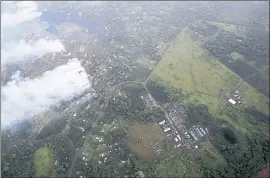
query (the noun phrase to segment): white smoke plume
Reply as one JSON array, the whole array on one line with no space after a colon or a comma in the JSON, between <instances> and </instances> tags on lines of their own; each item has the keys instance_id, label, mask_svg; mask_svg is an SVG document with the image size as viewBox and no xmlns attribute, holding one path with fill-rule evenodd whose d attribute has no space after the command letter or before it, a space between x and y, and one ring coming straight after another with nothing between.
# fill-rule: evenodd
<instances>
[{"instance_id":1,"label":"white smoke plume","mask_svg":"<svg viewBox=\"0 0 270 178\"><path fill-rule=\"evenodd\" d=\"M65 65L63 65L56 68L54 70L45 72L42 76L32 79L25 79L21 78L19 72L13 75L12 80L2 87L1 100L1 127L6 128L19 121L23 121L25 119L29 119L35 115L47 110L52 106L56 105L57 102L62 101L66 101L72 99L72 98L81 94L92 85L89 82L88 77L84 69L78 60L71 60Z\"/></svg>"}]
</instances>

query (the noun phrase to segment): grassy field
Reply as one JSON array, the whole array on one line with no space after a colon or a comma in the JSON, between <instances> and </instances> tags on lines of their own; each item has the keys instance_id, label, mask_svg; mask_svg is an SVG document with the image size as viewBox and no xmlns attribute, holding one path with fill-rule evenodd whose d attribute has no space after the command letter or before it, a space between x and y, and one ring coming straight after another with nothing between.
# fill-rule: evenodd
<instances>
[{"instance_id":1,"label":"grassy field","mask_svg":"<svg viewBox=\"0 0 270 178\"><path fill-rule=\"evenodd\" d=\"M212 146L207 146L209 147L201 151L200 152L201 155L200 155L203 160L204 164L210 165L208 166L214 168L218 165L221 164L226 164L226 162L223 158L220 153L216 152L217 151L212 148L215 148L211 145Z\"/></svg>"},{"instance_id":2,"label":"grassy field","mask_svg":"<svg viewBox=\"0 0 270 178\"><path fill-rule=\"evenodd\" d=\"M247 113L241 107L237 108L237 106L232 106L228 103L226 103L219 111L217 114L218 118L225 120L229 123L231 124L231 126L235 128L235 129L243 134L250 134L252 130L252 132L261 132L261 131L267 135L269 135L269 128L268 124L263 123L259 122L255 124L251 123L248 119L246 115Z\"/></svg>"},{"instance_id":3,"label":"grassy field","mask_svg":"<svg viewBox=\"0 0 270 178\"><path fill-rule=\"evenodd\" d=\"M221 101L221 99L215 96L210 96L198 93L195 93L191 95L188 100L187 103L192 104L198 105L201 104L207 104L208 108L210 113L214 113L218 107L218 106Z\"/></svg>"},{"instance_id":4,"label":"grassy field","mask_svg":"<svg viewBox=\"0 0 270 178\"><path fill-rule=\"evenodd\" d=\"M53 165L54 161L53 152L52 150L46 147L44 147L39 149L35 152L34 156L35 172L35 176L38 177L43 177L52 176L53 174Z\"/></svg>"},{"instance_id":5,"label":"grassy field","mask_svg":"<svg viewBox=\"0 0 270 178\"><path fill-rule=\"evenodd\" d=\"M178 38L176 44L170 47L166 52L164 57L157 65L153 73L152 72L152 77L156 76L163 82L169 85L171 85L177 88L182 88L186 92L191 94L187 102L197 104L207 104L211 113L213 114L221 100L218 96L220 90L226 88L230 91L234 90L235 86L241 81L239 77L234 74L217 60L216 60L211 57L207 56L206 50L199 46L192 38L189 32L185 31Z\"/></svg>"},{"instance_id":6,"label":"grassy field","mask_svg":"<svg viewBox=\"0 0 270 178\"><path fill-rule=\"evenodd\" d=\"M246 102L246 105L250 106L254 106L259 110L268 115L269 115L269 98L262 94L254 88L252 87L249 84L245 83L244 82L242 87L244 92L244 98Z\"/></svg>"},{"instance_id":7,"label":"grassy field","mask_svg":"<svg viewBox=\"0 0 270 178\"><path fill-rule=\"evenodd\" d=\"M247 120L243 120L246 119L242 117L241 113L240 113L233 109L231 105L227 103L219 110L218 114L217 112L217 117L221 119L225 120L229 123L238 131L244 134L248 133L250 131L247 129L249 126L249 124Z\"/></svg>"},{"instance_id":8,"label":"grassy field","mask_svg":"<svg viewBox=\"0 0 270 178\"><path fill-rule=\"evenodd\" d=\"M207 50L198 45L192 38L189 31L183 31L178 37L175 44L169 47L169 48L165 53L164 57L157 65L150 77L154 80L159 80L159 82L179 88L182 88L189 96L186 101L187 103L200 104L204 104L208 105L209 111L210 113L214 114L219 104L223 100L219 96L220 91L225 89L230 93L234 92L241 82L241 78L213 57L208 54ZM247 105L252 105L263 112L269 115L269 100L252 87L245 82L243 83L244 89L244 97ZM236 54L232 54L236 59L242 56Z\"/></svg>"},{"instance_id":9,"label":"grassy field","mask_svg":"<svg viewBox=\"0 0 270 178\"><path fill-rule=\"evenodd\" d=\"M154 159L158 150L163 150L166 139L159 127L155 124L145 124L147 125L137 123L137 124L132 125L128 130L128 134L129 136L128 140L128 144L131 148L133 150L144 160L149 163L151 163Z\"/></svg>"}]
</instances>

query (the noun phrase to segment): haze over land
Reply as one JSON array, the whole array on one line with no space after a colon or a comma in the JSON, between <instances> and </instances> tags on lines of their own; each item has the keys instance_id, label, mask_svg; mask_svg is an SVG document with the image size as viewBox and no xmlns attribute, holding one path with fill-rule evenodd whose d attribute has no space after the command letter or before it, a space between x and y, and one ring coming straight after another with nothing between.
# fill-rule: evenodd
<instances>
[{"instance_id":1,"label":"haze over land","mask_svg":"<svg viewBox=\"0 0 270 178\"><path fill-rule=\"evenodd\" d=\"M1 77L2 81L1 100L1 126L2 130L1 151L1 176L6 177L103 177L114 177L119 176L140 177L252 177L269 164L269 2L260 1L244 2L175 2L135 2L118 1L114 2L96 1L90 2L31 2L11 2L1 2Z\"/></svg>"}]
</instances>

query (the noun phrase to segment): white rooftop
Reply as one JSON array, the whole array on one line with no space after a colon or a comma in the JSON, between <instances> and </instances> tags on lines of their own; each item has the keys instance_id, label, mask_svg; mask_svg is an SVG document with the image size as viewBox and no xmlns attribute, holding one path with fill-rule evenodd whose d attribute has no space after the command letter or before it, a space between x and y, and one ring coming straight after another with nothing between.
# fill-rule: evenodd
<instances>
[{"instance_id":1,"label":"white rooftop","mask_svg":"<svg viewBox=\"0 0 270 178\"><path fill-rule=\"evenodd\" d=\"M237 104L235 103L237 102L232 99L227 100L232 104L235 105L233 104Z\"/></svg>"},{"instance_id":2,"label":"white rooftop","mask_svg":"<svg viewBox=\"0 0 270 178\"><path fill-rule=\"evenodd\" d=\"M164 132L170 131L172 129L170 128L166 128L165 127Z\"/></svg>"},{"instance_id":3,"label":"white rooftop","mask_svg":"<svg viewBox=\"0 0 270 178\"><path fill-rule=\"evenodd\" d=\"M159 122L159 125L164 125L165 121L164 119L163 121Z\"/></svg>"}]
</instances>

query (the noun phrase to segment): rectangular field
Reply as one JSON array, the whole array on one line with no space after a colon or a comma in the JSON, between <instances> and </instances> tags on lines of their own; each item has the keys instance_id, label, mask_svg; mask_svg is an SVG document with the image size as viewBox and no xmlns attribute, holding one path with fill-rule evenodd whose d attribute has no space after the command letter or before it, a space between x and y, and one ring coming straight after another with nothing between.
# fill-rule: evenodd
<instances>
[{"instance_id":1,"label":"rectangular field","mask_svg":"<svg viewBox=\"0 0 270 178\"><path fill-rule=\"evenodd\" d=\"M166 141L166 137L165 136L162 132L158 125L154 124L145 124L147 125L137 123L137 124L132 125L128 130L129 139L128 140L128 144L131 148L133 150L144 160L149 163L151 163L154 159L157 154L156 152L159 150L163 150L164 148L164 142Z\"/></svg>"}]
</instances>

